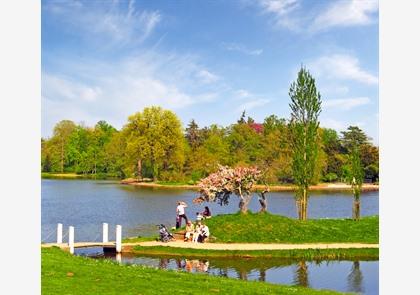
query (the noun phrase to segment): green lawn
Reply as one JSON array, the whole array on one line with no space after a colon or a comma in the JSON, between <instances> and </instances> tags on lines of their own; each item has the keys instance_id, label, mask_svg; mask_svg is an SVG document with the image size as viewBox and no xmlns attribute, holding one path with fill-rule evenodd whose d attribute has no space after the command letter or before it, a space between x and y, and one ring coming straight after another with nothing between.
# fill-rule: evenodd
<instances>
[{"instance_id":1,"label":"green lawn","mask_svg":"<svg viewBox=\"0 0 420 295\"><path fill-rule=\"evenodd\" d=\"M261 243L313 243L317 242L332 243L345 243L349 242L372 243L379 243L379 216L364 217L359 221L354 221L350 219L315 219L304 221L267 213L254 213L242 214L233 214L219 215L205 221L209 228L212 236L216 237L215 242L219 242L234 243L238 242Z\"/></svg>"},{"instance_id":2,"label":"green lawn","mask_svg":"<svg viewBox=\"0 0 420 295\"><path fill-rule=\"evenodd\" d=\"M42 248L42 294L171 294L341 294L333 291L319 291L307 288L277 285L260 282L250 282L201 274L192 274L183 272L162 270L140 266L133 266L121 265L108 260L98 260L73 256L56 248Z\"/></svg>"}]
</instances>

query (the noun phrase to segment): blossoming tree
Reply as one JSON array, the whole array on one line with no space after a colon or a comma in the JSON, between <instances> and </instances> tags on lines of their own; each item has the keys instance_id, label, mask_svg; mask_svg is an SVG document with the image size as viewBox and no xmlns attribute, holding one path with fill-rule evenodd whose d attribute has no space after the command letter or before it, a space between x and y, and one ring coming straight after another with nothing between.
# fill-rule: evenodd
<instances>
[{"instance_id":1,"label":"blossoming tree","mask_svg":"<svg viewBox=\"0 0 420 295\"><path fill-rule=\"evenodd\" d=\"M198 185L199 187L199 196L193 200L195 203L208 202L216 202L222 205L226 205L229 203L230 197L233 193L240 198L239 205L241 213L247 213L249 203L252 197L251 190L261 175L261 171L254 167L242 167L232 168L219 165L218 171L201 180Z\"/></svg>"}]
</instances>

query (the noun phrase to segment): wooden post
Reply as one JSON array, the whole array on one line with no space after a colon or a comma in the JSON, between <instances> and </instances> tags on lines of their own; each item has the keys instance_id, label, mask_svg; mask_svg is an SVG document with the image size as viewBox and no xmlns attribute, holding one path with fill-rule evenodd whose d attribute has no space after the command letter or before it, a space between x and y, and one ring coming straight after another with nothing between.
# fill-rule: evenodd
<instances>
[{"instance_id":1,"label":"wooden post","mask_svg":"<svg viewBox=\"0 0 420 295\"><path fill-rule=\"evenodd\" d=\"M117 225L116 228L116 252L119 253L121 252L122 244L121 246L122 229L121 225Z\"/></svg>"},{"instance_id":2,"label":"wooden post","mask_svg":"<svg viewBox=\"0 0 420 295\"><path fill-rule=\"evenodd\" d=\"M108 225L107 223L103 223L103 243L107 243L108 241Z\"/></svg>"},{"instance_id":3,"label":"wooden post","mask_svg":"<svg viewBox=\"0 0 420 295\"><path fill-rule=\"evenodd\" d=\"M62 226L64 226L60 223L58 223L57 226L57 244L61 244L62 242Z\"/></svg>"},{"instance_id":4,"label":"wooden post","mask_svg":"<svg viewBox=\"0 0 420 295\"><path fill-rule=\"evenodd\" d=\"M74 228L73 226L69 226L69 240L68 245L69 243L70 253L73 254L74 252Z\"/></svg>"},{"instance_id":5,"label":"wooden post","mask_svg":"<svg viewBox=\"0 0 420 295\"><path fill-rule=\"evenodd\" d=\"M120 263L121 263L121 257L122 259L121 253L116 253L116 261Z\"/></svg>"}]
</instances>

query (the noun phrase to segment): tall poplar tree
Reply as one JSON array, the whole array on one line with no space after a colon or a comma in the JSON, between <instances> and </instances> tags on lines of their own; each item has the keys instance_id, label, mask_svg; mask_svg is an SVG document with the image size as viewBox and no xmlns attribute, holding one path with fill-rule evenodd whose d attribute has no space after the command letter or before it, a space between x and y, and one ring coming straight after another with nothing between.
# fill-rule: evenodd
<instances>
[{"instance_id":1,"label":"tall poplar tree","mask_svg":"<svg viewBox=\"0 0 420 295\"><path fill-rule=\"evenodd\" d=\"M359 148L358 146L353 146L350 156L351 160L351 183L353 191L354 200L353 201L353 220L360 220L360 195L364 177L364 173L363 168L361 162Z\"/></svg>"},{"instance_id":2,"label":"tall poplar tree","mask_svg":"<svg viewBox=\"0 0 420 295\"><path fill-rule=\"evenodd\" d=\"M299 220L307 220L307 207L309 195L309 186L314 176L315 169L320 143L319 144L318 131L319 123L318 118L321 111L321 96L316 87L315 80L303 66L298 73L297 80L291 84L289 95L292 101L289 105L291 109L291 119L290 124L292 136L292 148L293 162L292 166L294 182L297 187L296 192L296 202Z\"/></svg>"}]
</instances>

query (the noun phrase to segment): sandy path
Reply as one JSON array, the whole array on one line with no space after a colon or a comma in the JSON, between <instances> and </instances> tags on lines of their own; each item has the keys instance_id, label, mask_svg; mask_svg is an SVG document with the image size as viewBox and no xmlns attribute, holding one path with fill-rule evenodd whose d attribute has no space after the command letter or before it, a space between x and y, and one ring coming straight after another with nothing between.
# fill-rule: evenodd
<instances>
[{"instance_id":1,"label":"sandy path","mask_svg":"<svg viewBox=\"0 0 420 295\"><path fill-rule=\"evenodd\" d=\"M254 243L195 243L179 241L170 242L166 243L154 241L147 241L149 242L129 243L124 243L123 246L143 246L147 247L152 246L162 246L182 248L200 249L213 250L282 250L305 249L340 249L363 248L379 248L379 244L346 243L324 243L302 244L276 244Z\"/></svg>"}]
</instances>

